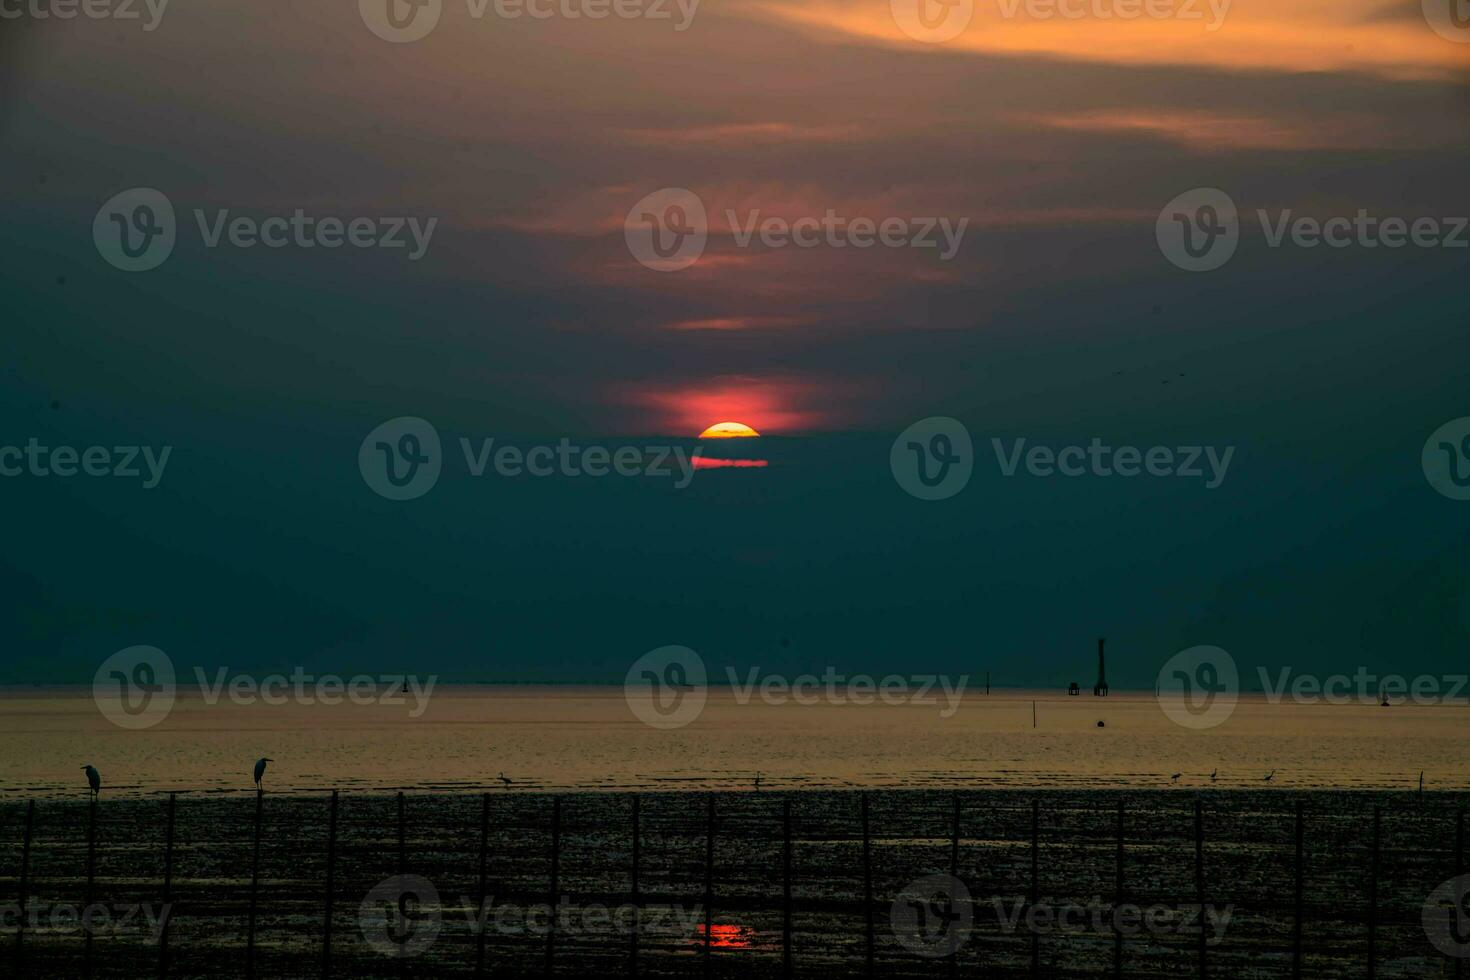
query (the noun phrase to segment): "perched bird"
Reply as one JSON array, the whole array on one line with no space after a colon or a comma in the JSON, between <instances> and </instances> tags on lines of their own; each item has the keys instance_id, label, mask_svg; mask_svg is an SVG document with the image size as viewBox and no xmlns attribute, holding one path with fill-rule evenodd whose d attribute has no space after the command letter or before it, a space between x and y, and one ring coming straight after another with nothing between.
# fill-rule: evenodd
<instances>
[{"instance_id":1,"label":"perched bird","mask_svg":"<svg viewBox=\"0 0 1470 980\"><path fill-rule=\"evenodd\" d=\"M267 767L267 764L275 760L268 758L261 758L256 763L254 769L254 780L258 791L262 789L261 785L262 779Z\"/></svg>"},{"instance_id":2,"label":"perched bird","mask_svg":"<svg viewBox=\"0 0 1470 980\"><path fill-rule=\"evenodd\" d=\"M502 783L504 788L508 790L512 784L512 780L505 776L502 770L499 774L499 778Z\"/></svg>"},{"instance_id":3,"label":"perched bird","mask_svg":"<svg viewBox=\"0 0 1470 980\"><path fill-rule=\"evenodd\" d=\"M1174 773L1171 777L1171 781L1176 784L1177 784L1183 773Z\"/></svg>"},{"instance_id":4,"label":"perched bird","mask_svg":"<svg viewBox=\"0 0 1470 980\"><path fill-rule=\"evenodd\" d=\"M1210 779L1212 783L1216 781L1217 777L1218 769L1216 769L1211 772Z\"/></svg>"},{"instance_id":5,"label":"perched bird","mask_svg":"<svg viewBox=\"0 0 1470 980\"><path fill-rule=\"evenodd\" d=\"M761 787L762 777L760 772L756 772L754 779L754 791L759 792Z\"/></svg>"},{"instance_id":6,"label":"perched bird","mask_svg":"<svg viewBox=\"0 0 1470 980\"><path fill-rule=\"evenodd\" d=\"M1264 781L1268 782L1272 781L1275 775L1277 770L1273 769L1271 772L1264 777Z\"/></svg>"},{"instance_id":7,"label":"perched bird","mask_svg":"<svg viewBox=\"0 0 1470 980\"><path fill-rule=\"evenodd\" d=\"M86 772L89 785L89 795L96 796L100 794L101 781L99 772L93 765L87 764L80 768Z\"/></svg>"}]
</instances>

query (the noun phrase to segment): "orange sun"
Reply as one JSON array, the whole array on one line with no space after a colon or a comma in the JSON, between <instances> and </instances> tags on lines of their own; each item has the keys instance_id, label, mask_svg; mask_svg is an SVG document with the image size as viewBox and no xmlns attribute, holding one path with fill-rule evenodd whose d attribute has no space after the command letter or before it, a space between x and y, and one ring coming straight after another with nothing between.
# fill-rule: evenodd
<instances>
[{"instance_id":1,"label":"orange sun","mask_svg":"<svg viewBox=\"0 0 1470 980\"><path fill-rule=\"evenodd\" d=\"M750 426L737 422L722 422L709 426L698 437L702 439L727 438L739 438L758 437L760 434Z\"/></svg>"}]
</instances>

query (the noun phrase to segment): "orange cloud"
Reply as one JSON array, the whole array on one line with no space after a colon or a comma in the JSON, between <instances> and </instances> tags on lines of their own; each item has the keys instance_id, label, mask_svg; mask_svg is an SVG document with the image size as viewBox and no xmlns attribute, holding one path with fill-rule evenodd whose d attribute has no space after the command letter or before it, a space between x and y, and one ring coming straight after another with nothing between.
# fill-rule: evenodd
<instances>
[{"instance_id":1,"label":"orange cloud","mask_svg":"<svg viewBox=\"0 0 1470 980\"><path fill-rule=\"evenodd\" d=\"M1076 61L1131 65L1185 65L1236 70L1295 72L1357 71L1399 78L1449 78L1470 68L1470 52L1437 36L1421 17L1382 17L1383 0L1213 0L1160 0L1172 8L1198 12L1198 18L1121 17L1118 12L1151 6L1138 0L974 0L972 19L960 35L939 44L914 40L899 28L887 3L832 0L770 0L748 8L760 16L792 24L822 38L842 37L938 54L958 52L1044 56ZM1062 8L1083 13L1072 17L1061 15Z\"/></svg>"}]
</instances>

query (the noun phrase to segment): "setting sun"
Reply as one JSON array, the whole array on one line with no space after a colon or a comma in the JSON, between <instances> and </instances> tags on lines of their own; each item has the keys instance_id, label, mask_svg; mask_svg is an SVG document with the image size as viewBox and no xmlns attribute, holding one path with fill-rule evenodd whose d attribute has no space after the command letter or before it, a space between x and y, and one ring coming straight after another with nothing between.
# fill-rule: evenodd
<instances>
[{"instance_id":1,"label":"setting sun","mask_svg":"<svg viewBox=\"0 0 1470 980\"><path fill-rule=\"evenodd\" d=\"M731 438L758 437L760 434L750 426L736 422L721 422L710 426L700 433L699 438Z\"/></svg>"}]
</instances>

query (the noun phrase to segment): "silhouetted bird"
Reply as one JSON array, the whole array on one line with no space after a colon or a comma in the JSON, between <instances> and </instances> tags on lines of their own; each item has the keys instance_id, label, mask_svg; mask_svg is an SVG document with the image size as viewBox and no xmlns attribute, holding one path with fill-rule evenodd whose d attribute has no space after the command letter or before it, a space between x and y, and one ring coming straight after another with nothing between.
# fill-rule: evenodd
<instances>
[{"instance_id":1,"label":"silhouetted bird","mask_svg":"<svg viewBox=\"0 0 1470 980\"><path fill-rule=\"evenodd\" d=\"M262 789L261 783L267 767L267 764L275 760L268 758L261 758L256 763L254 769L254 778L255 784L258 790Z\"/></svg>"},{"instance_id":2,"label":"silhouetted bird","mask_svg":"<svg viewBox=\"0 0 1470 980\"><path fill-rule=\"evenodd\" d=\"M1272 781L1277 770L1273 769L1270 773L1265 776L1263 781L1268 782Z\"/></svg>"},{"instance_id":3,"label":"silhouetted bird","mask_svg":"<svg viewBox=\"0 0 1470 980\"><path fill-rule=\"evenodd\" d=\"M1212 783L1216 781L1217 777L1218 770L1216 769L1211 772L1210 779Z\"/></svg>"},{"instance_id":4,"label":"silhouetted bird","mask_svg":"<svg viewBox=\"0 0 1470 980\"><path fill-rule=\"evenodd\" d=\"M499 778L502 783L504 788L508 790L512 784L512 780L505 776L502 770L499 774Z\"/></svg>"},{"instance_id":5,"label":"silhouetted bird","mask_svg":"<svg viewBox=\"0 0 1470 980\"><path fill-rule=\"evenodd\" d=\"M1183 773L1176 773L1171 776L1172 783L1177 784Z\"/></svg>"},{"instance_id":6,"label":"silhouetted bird","mask_svg":"<svg viewBox=\"0 0 1470 980\"><path fill-rule=\"evenodd\" d=\"M756 772L754 779L754 791L759 792L761 787L762 777L760 772Z\"/></svg>"},{"instance_id":7,"label":"silhouetted bird","mask_svg":"<svg viewBox=\"0 0 1470 980\"><path fill-rule=\"evenodd\" d=\"M99 772L93 765L88 764L81 767L86 773L89 785L89 795L96 796L100 794L101 781Z\"/></svg>"}]
</instances>

